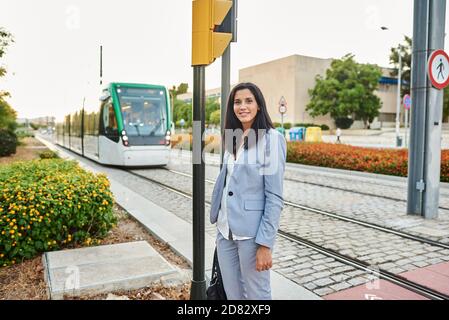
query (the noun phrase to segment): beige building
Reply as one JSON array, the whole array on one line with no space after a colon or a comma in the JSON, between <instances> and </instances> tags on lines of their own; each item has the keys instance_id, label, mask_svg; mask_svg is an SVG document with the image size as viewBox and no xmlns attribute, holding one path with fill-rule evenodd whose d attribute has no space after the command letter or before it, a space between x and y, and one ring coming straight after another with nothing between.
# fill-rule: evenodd
<instances>
[{"instance_id":1,"label":"beige building","mask_svg":"<svg viewBox=\"0 0 449 320\"><path fill-rule=\"evenodd\" d=\"M297 123L314 123L318 125L325 124L331 128L335 128L335 124L333 120L330 116L311 117L306 110L307 105L310 101L309 89L314 89L316 76L320 75L324 77L333 60L297 55L290 56L240 70L239 75L239 82L254 82L260 87L266 98L270 114L274 122L281 122L281 116L278 110L279 102L283 96L287 102L287 112L284 116L284 122L292 123L293 125ZM391 69L384 68L377 93L382 103L382 107L380 111L380 116L374 122L371 127L390 127L394 126L396 112L397 80L390 77ZM352 128L364 127L362 121L356 121Z\"/></svg>"},{"instance_id":2,"label":"beige building","mask_svg":"<svg viewBox=\"0 0 449 320\"><path fill-rule=\"evenodd\" d=\"M274 122L281 122L281 116L279 112L279 102L283 96L287 104L287 111L284 117L284 123L290 123L294 125L298 123L313 123L319 125L326 124L331 128L335 128L335 124L333 120L330 116L324 116L313 118L306 112L306 107L310 100L309 90L315 87L315 79L317 75L325 76L327 70L330 66L333 59L323 59L312 57L296 55L286 57L239 70L239 82L253 82L259 86L264 94L269 112ZM371 126L371 128L388 127L394 127L396 114L397 84L397 79L390 77L391 69L384 68L377 93L382 102L382 107L380 111L380 115ZM207 90L206 97L220 97L220 89ZM191 102L192 96L191 92L183 95L178 96L178 98L187 102ZM364 124L360 121L356 121L351 128L362 128ZM401 112L404 110L401 106Z\"/></svg>"}]
</instances>

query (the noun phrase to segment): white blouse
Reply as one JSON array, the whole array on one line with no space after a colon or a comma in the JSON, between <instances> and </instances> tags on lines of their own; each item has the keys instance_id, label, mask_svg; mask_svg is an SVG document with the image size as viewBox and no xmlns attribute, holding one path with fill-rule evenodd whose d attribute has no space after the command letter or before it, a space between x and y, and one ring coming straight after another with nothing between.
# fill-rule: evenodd
<instances>
[{"instance_id":1,"label":"white blouse","mask_svg":"<svg viewBox=\"0 0 449 320\"><path fill-rule=\"evenodd\" d=\"M243 146L238 150L236 159L234 161L234 156L225 150L224 159L227 159L227 163L223 164L227 166L227 170L226 181L221 201L221 209L220 207L217 223L217 227L219 231L225 239L230 240L229 237L230 230L228 222L227 204L228 188L235 165L238 161L244 149ZM243 237L232 234L232 240L246 240L254 238L252 237Z\"/></svg>"}]
</instances>

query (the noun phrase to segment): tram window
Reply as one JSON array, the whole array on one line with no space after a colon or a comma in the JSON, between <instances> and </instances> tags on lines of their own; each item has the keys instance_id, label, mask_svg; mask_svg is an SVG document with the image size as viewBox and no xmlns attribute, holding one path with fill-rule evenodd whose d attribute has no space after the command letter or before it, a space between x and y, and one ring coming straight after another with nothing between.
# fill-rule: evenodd
<instances>
[{"instance_id":1,"label":"tram window","mask_svg":"<svg viewBox=\"0 0 449 320\"><path fill-rule=\"evenodd\" d=\"M156 89L128 88L121 88L116 92L118 93L122 114L124 129L126 130L128 137L161 137L166 135L166 100L164 91Z\"/></svg>"},{"instance_id":2,"label":"tram window","mask_svg":"<svg viewBox=\"0 0 449 320\"><path fill-rule=\"evenodd\" d=\"M110 101L103 106L102 115L103 124L104 132L105 136L114 141L117 142L119 141L118 126L116 119L114 108L111 102Z\"/></svg>"}]
</instances>

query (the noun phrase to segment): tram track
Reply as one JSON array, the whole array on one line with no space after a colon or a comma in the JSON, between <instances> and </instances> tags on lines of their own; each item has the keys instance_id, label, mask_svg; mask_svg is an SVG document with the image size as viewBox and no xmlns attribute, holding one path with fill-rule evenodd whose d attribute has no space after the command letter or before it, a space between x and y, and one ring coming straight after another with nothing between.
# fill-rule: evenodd
<instances>
[{"instance_id":1,"label":"tram track","mask_svg":"<svg viewBox=\"0 0 449 320\"><path fill-rule=\"evenodd\" d=\"M394 197L392 197L365 192L344 188L333 186L318 183L312 182L302 181L297 179L289 178L284 178L284 180L297 183L302 183L304 184L316 186L329 189L342 191L367 196L384 199L393 201L397 201L406 203L407 201L408 200L401 199ZM449 207L438 206L439 209L448 210L449 212Z\"/></svg>"},{"instance_id":2,"label":"tram track","mask_svg":"<svg viewBox=\"0 0 449 320\"><path fill-rule=\"evenodd\" d=\"M297 244L311 249L326 256L334 259L340 262L371 274L375 277L389 281L408 290L433 300L449 300L449 296L437 291L401 277L385 270L372 268L370 264L354 258L342 254L334 250L329 249L293 234L282 230L278 230L278 234L282 237ZM127 169L121 169L124 171L138 178L155 184L163 188L186 198L193 200L192 194L176 188L154 179L139 174ZM405 238L417 241L422 242L421 239L415 240L415 236L406 234ZM443 248L449 248L449 246L441 243L435 243L434 245L443 246ZM181 174L187 177L191 177L191 175L184 173ZM173 172L173 170L164 168L164 170L168 170ZM215 183L211 180L207 181L211 183ZM391 232L388 228L386 232ZM209 201L205 202L210 205ZM423 243L432 244L427 242ZM383 231L383 230L376 228L377 229Z\"/></svg>"},{"instance_id":3,"label":"tram track","mask_svg":"<svg viewBox=\"0 0 449 320\"><path fill-rule=\"evenodd\" d=\"M380 231L392 234L411 240L416 241L445 249L449 249L449 245L441 242L435 241L428 239L422 237L383 226L377 224L371 223L348 217L343 215L330 212L319 209L306 206L292 202L284 200L284 204L295 208L304 210L319 214L325 216L337 219L343 221L359 225ZM192 175L186 173L173 170L166 168L162 168L162 169L170 172L176 174L184 176L192 179ZM211 184L215 184L215 181L208 179L205 181Z\"/></svg>"},{"instance_id":4,"label":"tram track","mask_svg":"<svg viewBox=\"0 0 449 320\"><path fill-rule=\"evenodd\" d=\"M365 192L336 186L329 185L321 183L307 181L291 178L285 177L284 180L296 183L300 183L329 189L336 190L367 196L388 200L402 202L406 204L407 200L395 197L377 194L369 192ZM398 188L398 187L388 184L383 185L389 188ZM449 212L449 207L439 206L438 208L444 210L448 210ZM219 167L219 165L214 163L207 164L214 167ZM368 182L372 185L376 183Z\"/></svg>"}]
</instances>

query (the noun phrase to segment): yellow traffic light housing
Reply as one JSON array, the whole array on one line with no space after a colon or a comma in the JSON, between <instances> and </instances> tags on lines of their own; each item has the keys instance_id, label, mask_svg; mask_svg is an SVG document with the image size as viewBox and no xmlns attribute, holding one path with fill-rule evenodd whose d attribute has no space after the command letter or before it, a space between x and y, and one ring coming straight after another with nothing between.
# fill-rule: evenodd
<instances>
[{"instance_id":1,"label":"yellow traffic light housing","mask_svg":"<svg viewBox=\"0 0 449 320\"><path fill-rule=\"evenodd\" d=\"M207 65L211 64L217 58L221 56L231 41L232 39L232 33L227 33L215 32L216 27L221 25L226 16L230 10L233 4L232 0L193 0L192 5L192 66Z\"/></svg>"}]
</instances>

